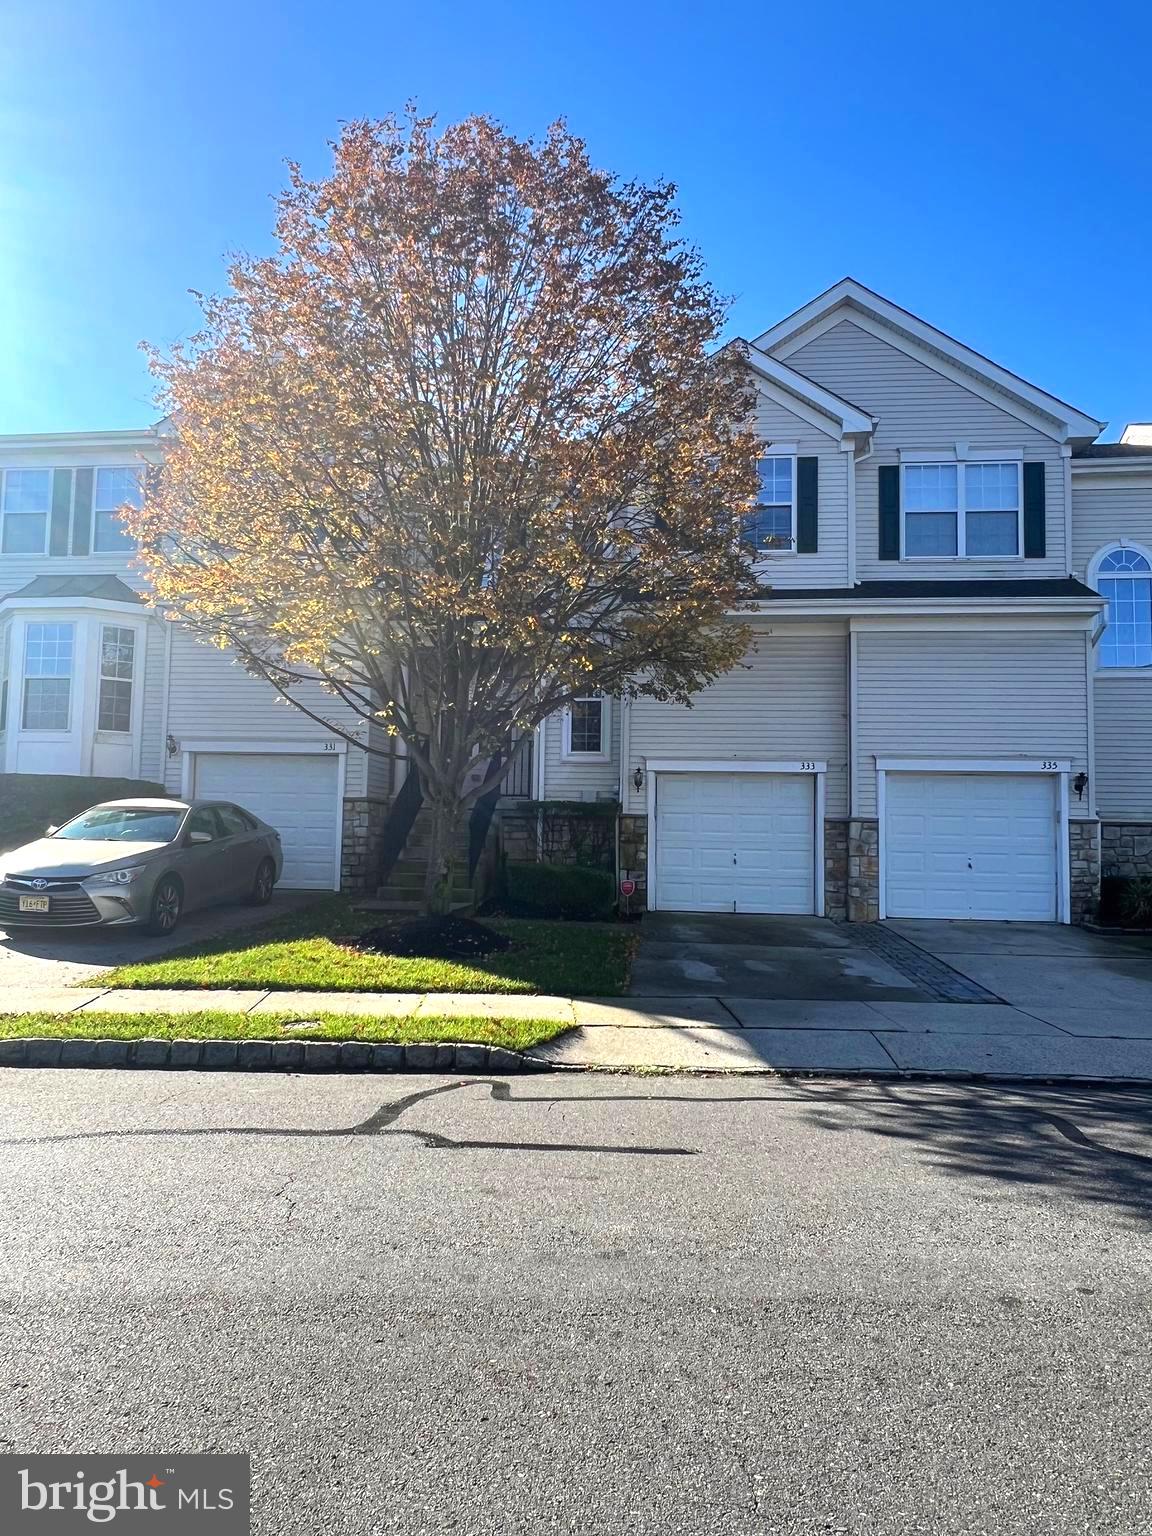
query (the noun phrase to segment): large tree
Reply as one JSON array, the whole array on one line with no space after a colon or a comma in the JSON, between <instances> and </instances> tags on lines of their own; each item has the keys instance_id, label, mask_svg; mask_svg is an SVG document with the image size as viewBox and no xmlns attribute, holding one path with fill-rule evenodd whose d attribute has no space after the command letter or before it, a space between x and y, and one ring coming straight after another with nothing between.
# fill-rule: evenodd
<instances>
[{"instance_id":1,"label":"large tree","mask_svg":"<svg viewBox=\"0 0 1152 1536\"><path fill-rule=\"evenodd\" d=\"M398 735L418 769L434 826L427 898L431 908L446 901L454 836L469 803L499 779L507 763L478 783L468 770L588 691L684 701L739 659L748 636L730 616L751 590L738 522L755 489L749 389L737 357L713 349L725 309L678 230L673 186L625 183L591 165L584 143L556 124L541 143L518 140L484 116L436 132L433 121L412 114L345 128L328 178L311 182L295 164L279 201L274 255L235 261L223 296L202 298L202 331L152 363L176 429L163 471L133 520L158 603L201 635L229 648L301 709L300 679L317 676L372 732L337 710L330 728L380 752Z\"/></svg>"}]
</instances>

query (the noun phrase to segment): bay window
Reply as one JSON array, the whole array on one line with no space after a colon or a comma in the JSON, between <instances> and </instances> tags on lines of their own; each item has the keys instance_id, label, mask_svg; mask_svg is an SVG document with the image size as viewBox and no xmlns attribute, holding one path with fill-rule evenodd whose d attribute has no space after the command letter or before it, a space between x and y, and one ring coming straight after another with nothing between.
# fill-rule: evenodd
<instances>
[{"instance_id":1,"label":"bay window","mask_svg":"<svg viewBox=\"0 0 1152 1536\"><path fill-rule=\"evenodd\" d=\"M65 731L69 730L74 648L74 624L32 622L26 627L22 716L22 729L30 731Z\"/></svg>"},{"instance_id":2,"label":"bay window","mask_svg":"<svg viewBox=\"0 0 1152 1536\"><path fill-rule=\"evenodd\" d=\"M938 463L908 463L903 466L903 557L907 559L1018 557L1021 553L1021 463L1013 462L958 461Z\"/></svg>"},{"instance_id":3,"label":"bay window","mask_svg":"<svg viewBox=\"0 0 1152 1536\"><path fill-rule=\"evenodd\" d=\"M97 728L102 731L127 733L131 731L132 711L132 698L135 652L135 632L132 628L105 624L101 629L100 667Z\"/></svg>"}]
</instances>

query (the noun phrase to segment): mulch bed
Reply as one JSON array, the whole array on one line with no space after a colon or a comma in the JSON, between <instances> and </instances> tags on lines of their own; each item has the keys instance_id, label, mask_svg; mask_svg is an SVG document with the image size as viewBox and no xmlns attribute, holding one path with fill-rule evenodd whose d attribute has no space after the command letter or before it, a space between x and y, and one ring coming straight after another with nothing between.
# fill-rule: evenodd
<instances>
[{"instance_id":1,"label":"mulch bed","mask_svg":"<svg viewBox=\"0 0 1152 1536\"><path fill-rule=\"evenodd\" d=\"M480 958L511 947L511 939L478 922L458 916L422 916L415 918L388 922L367 930L357 937L341 941L347 946L364 952L406 957L445 959L461 959Z\"/></svg>"}]
</instances>

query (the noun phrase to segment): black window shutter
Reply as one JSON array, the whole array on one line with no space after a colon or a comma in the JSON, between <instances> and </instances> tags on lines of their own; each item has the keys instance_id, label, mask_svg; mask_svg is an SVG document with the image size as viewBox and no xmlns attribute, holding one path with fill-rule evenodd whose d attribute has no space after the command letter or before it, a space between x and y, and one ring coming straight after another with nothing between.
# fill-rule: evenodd
<instances>
[{"instance_id":1,"label":"black window shutter","mask_svg":"<svg viewBox=\"0 0 1152 1536\"><path fill-rule=\"evenodd\" d=\"M49 553L53 556L66 556L69 552L69 532L72 498L72 471L68 469L55 469L53 473L49 544Z\"/></svg>"},{"instance_id":2,"label":"black window shutter","mask_svg":"<svg viewBox=\"0 0 1152 1536\"><path fill-rule=\"evenodd\" d=\"M1041 462L1025 462L1023 466L1023 495L1024 555L1028 558L1044 558L1046 551L1045 463Z\"/></svg>"},{"instance_id":3,"label":"black window shutter","mask_svg":"<svg viewBox=\"0 0 1152 1536\"><path fill-rule=\"evenodd\" d=\"M879 486L879 559L884 560L900 560L900 465L883 465L878 468Z\"/></svg>"},{"instance_id":4,"label":"black window shutter","mask_svg":"<svg viewBox=\"0 0 1152 1536\"><path fill-rule=\"evenodd\" d=\"M818 549L818 459L814 456L797 458L797 512L796 549L798 553L815 553Z\"/></svg>"}]
</instances>

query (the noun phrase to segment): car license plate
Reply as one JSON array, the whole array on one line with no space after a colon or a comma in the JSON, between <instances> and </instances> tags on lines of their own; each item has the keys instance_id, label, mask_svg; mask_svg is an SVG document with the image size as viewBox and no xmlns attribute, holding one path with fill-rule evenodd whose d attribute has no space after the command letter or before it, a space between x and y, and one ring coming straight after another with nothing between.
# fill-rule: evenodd
<instances>
[{"instance_id":1,"label":"car license plate","mask_svg":"<svg viewBox=\"0 0 1152 1536\"><path fill-rule=\"evenodd\" d=\"M18 902L20 912L38 912L45 913L50 910L50 898L46 896L25 896L21 895Z\"/></svg>"}]
</instances>

